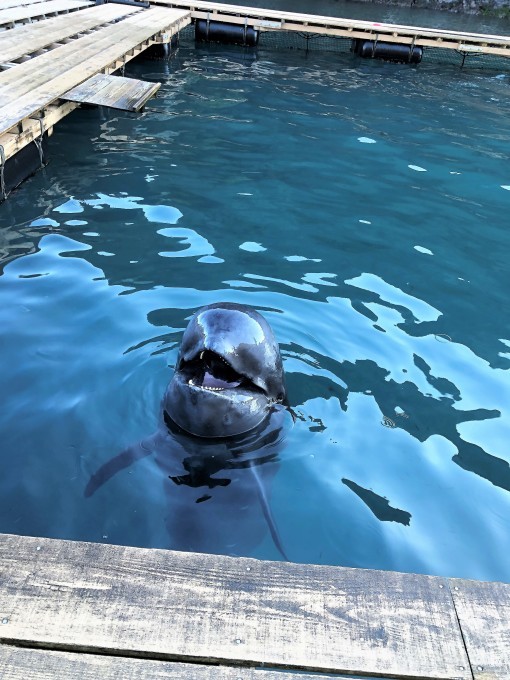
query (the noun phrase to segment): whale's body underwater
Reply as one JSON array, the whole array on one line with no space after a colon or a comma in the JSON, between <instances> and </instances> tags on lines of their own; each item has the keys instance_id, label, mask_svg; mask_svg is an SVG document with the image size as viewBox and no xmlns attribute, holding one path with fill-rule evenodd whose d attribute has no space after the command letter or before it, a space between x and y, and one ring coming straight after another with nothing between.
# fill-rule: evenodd
<instances>
[{"instance_id":1,"label":"whale's body underwater","mask_svg":"<svg viewBox=\"0 0 510 680\"><path fill-rule=\"evenodd\" d=\"M116 473L142 458L152 455L164 481L167 506L165 520L172 549L239 555L247 555L267 534L268 529L280 555L287 560L268 501L268 483L277 470L278 455L284 444L285 434L293 420L285 404L286 392L280 351L268 322L251 307L230 303L218 303L200 309L191 319L184 333L174 373L163 398L161 423L157 432L108 461L90 479L84 493L89 497Z\"/></svg>"}]
</instances>

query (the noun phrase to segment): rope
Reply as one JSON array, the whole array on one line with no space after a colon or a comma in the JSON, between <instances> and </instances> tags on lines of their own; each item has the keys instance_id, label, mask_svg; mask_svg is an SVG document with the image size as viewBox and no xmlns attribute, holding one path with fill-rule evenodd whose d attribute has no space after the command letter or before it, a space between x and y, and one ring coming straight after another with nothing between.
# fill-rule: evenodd
<instances>
[{"instance_id":1,"label":"rope","mask_svg":"<svg viewBox=\"0 0 510 680\"><path fill-rule=\"evenodd\" d=\"M379 35L377 32L375 39L373 43L372 52L372 58L375 58L375 54L377 46L379 39Z\"/></svg>"},{"instance_id":2,"label":"rope","mask_svg":"<svg viewBox=\"0 0 510 680\"><path fill-rule=\"evenodd\" d=\"M43 137L44 133L43 120L42 114L38 119L40 126L40 134L39 138L34 138L34 143L39 152L40 162L40 167L44 167L45 163L43 147Z\"/></svg>"},{"instance_id":3,"label":"rope","mask_svg":"<svg viewBox=\"0 0 510 680\"><path fill-rule=\"evenodd\" d=\"M411 45L409 54L408 63L411 63L411 61L413 57L415 44L416 36L413 36L412 44Z\"/></svg>"},{"instance_id":4,"label":"rope","mask_svg":"<svg viewBox=\"0 0 510 680\"><path fill-rule=\"evenodd\" d=\"M4 147L0 144L0 159L1 163L0 168L0 199L4 201L7 197L5 186L4 172L5 166L5 154Z\"/></svg>"}]
</instances>

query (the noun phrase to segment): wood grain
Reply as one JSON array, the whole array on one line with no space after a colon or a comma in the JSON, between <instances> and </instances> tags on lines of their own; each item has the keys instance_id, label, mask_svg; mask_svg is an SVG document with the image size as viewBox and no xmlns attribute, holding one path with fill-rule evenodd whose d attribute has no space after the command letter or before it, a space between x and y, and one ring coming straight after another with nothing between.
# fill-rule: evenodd
<instances>
[{"instance_id":1,"label":"wood grain","mask_svg":"<svg viewBox=\"0 0 510 680\"><path fill-rule=\"evenodd\" d=\"M0 622L0 641L65 651L78 650L174 661L273 667L382 676L471 680L470 672L448 587L439 578L396 573L261 561L249 559L0 535Z\"/></svg>"},{"instance_id":2,"label":"wood grain","mask_svg":"<svg viewBox=\"0 0 510 680\"><path fill-rule=\"evenodd\" d=\"M20 25L8 31L0 32L0 62L7 62L16 60L24 55L33 53L52 44L66 39L80 32L92 29L135 12L137 8L111 3L103 5L82 9L70 14L63 14L31 24Z\"/></svg>"},{"instance_id":3,"label":"wood grain","mask_svg":"<svg viewBox=\"0 0 510 680\"><path fill-rule=\"evenodd\" d=\"M45 2L39 2L21 6L21 3L16 7L4 9L0 9L0 25L6 25L35 18L44 16L50 14L54 14L62 12L68 12L80 9L91 4L88 0L49 0Z\"/></svg>"},{"instance_id":4,"label":"wood grain","mask_svg":"<svg viewBox=\"0 0 510 680\"><path fill-rule=\"evenodd\" d=\"M20 5L26 5L41 2L45 0L0 0L0 9L16 7Z\"/></svg>"},{"instance_id":5,"label":"wood grain","mask_svg":"<svg viewBox=\"0 0 510 680\"><path fill-rule=\"evenodd\" d=\"M110 24L91 34L14 67L0 74L0 135L7 132L21 120L32 115L49 104L57 100L61 95L117 61L136 46L143 43L162 31L170 31L190 22L189 12L158 8L154 8L137 13L116 24Z\"/></svg>"},{"instance_id":6,"label":"wood grain","mask_svg":"<svg viewBox=\"0 0 510 680\"><path fill-rule=\"evenodd\" d=\"M29 119L24 121L23 126L23 132L16 134L8 133L0 136L0 144L4 147L5 158L10 158L32 141L39 138L41 134L41 124L39 120ZM46 110L42 122L43 132L50 131L55 124L78 107L80 105L70 102L64 102L63 104L49 106Z\"/></svg>"},{"instance_id":7,"label":"wood grain","mask_svg":"<svg viewBox=\"0 0 510 680\"><path fill-rule=\"evenodd\" d=\"M510 676L510 584L494 582L481 582L457 579L451 579L449 583L471 664L475 680L508 680Z\"/></svg>"},{"instance_id":8,"label":"wood grain","mask_svg":"<svg viewBox=\"0 0 510 680\"><path fill-rule=\"evenodd\" d=\"M62 95L61 99L77 102L109 107L129 111L139 111L152 96L157 92L161 84L148 82L136 79L109 75L99 74L92 77L80 85Z\"/></svg>"},{"instance_id":9,"label":"wood grain","mask_svg":"<svg viewBox=\"0 0 510 680\"><path fill-rule=\"evenodd\" d=\"M10 680L99 680L296 680L296 675L283 672L277 672L247 668L242 669L230 667L147 660L102 655L84 654L20 648L8 646L0 646L0 677ZM340 676L300 674L297 680L343 680Z\"/></svg>"}]
</instances>

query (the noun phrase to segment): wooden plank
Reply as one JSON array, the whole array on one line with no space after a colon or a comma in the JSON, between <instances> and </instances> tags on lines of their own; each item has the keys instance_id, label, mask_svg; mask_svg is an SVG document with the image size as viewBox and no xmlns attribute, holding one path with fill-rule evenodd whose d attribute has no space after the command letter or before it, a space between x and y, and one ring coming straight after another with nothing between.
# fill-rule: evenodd
<instances>
[{"instance_id":1,"label":"wooden plank","mask_svg":"<svg viewBox=\"0 0 510 680\"><path fill-rule=\"evenodd\" d=\"M241 677L239 668L222 666L176 663L171 662L136 659L112 656L73 653L0 646L0 677L13 680L71 680L167 680L296 680L296 674L243 668ZM306 674L299 674L298 680L342 680L341 676ZM349 680L345 675L343 680Z\"/></svg>"},{"instance_id":2,"label":"wooden plank","mask_svg":"<svg viewBox=\"0 0 510 680\"><path fill-rule=\"evenodd\" d=\"M449 583L465 642L475 680L501 680L510 678L510 584L494 582L479 582L452 578Z\"/></svg>"},{"instance_id":3,"label":"wooden plank","mask_svg":"<svg viewBox=\"0 0 510 680\"><path fill-rule=\"evenodd\" d=\"M21 25L9 30L0 33L0 62L7 62L16 60L26 54L33 53L54 43L64 40L81 32L89 30L133 13L140 10L136 8L112 3L96 6L79 10L70 14L64 14L32 24Z\"/></svg>"},{"instance_id":4,"label":"wooden plank","mask_svg":"<svg viewBox=\"0 0 510 680\"><path fill-rule=\"evenodd\" d=\"M118 23L104 26L93 33L82 37L73 42L56 48L50 53L40 55L9 70L0 74L0 93L2 107L6 105L38 87L49 82L55 78L64 76L75 66L86 65L92 58L99 57L100 63L105 63L101 55L110 48L109 54L114 54L112 61L119 58L137 43L139 36L141 41L158 32L159 26L158 20L162 19L157 13L173 10L145 10ZM127 49L119 50L116 44L127 40ZM164 21L169 15L163 15Z\"/></svg>"},{"instance_id":5,"label":"wooden plank","mask_svg":"<svg viewBox=\"0 0 510 680\"><path fill-rule=\"evenodd\" d=\"M203 12L218 13L256 17L263 19L270 19L285 22L329 26L366 28L379 30L383 32L392 32L396 30L405 33L446 37L457 39L461 38L468 39L479 39L485 41L489 39L504 42L510 42L510 37L457 31L453 32L446 30L377 22L339 18L335 17L265 9L246 6L225 4L200 0L151 0L151 4L158 4Z\"/></svg>"},{"instance_id":6,"label":"wooden plank","mask_svg":"<svg viewBox=\"0 0 510 680\"><path fill-rule=\"evenodd\" d=\"M445 581L437 577L254 560L238 558L14 536L0 535L0 643L113 654L175 661L247 666L263 665L275 668L382 676L471 680L468 664L451 597Z\"/></svg>"},{"instance_id":7,"label":"wooden plank","mask_svg":"<svg viewBox=\"0 0 510 680\"><path fill-rule=\"evenodd\" d=\"M0 136L0 145L3 146L6 159L10 158L32 141L40 137L41 131L41 124L38 120L32 119L28 119L23 122L23 132L18 134L8 133ZM49 132L57 122L77 108L79 105L71 102L66 102L60 105L54 105L47 108L42 119L43 132Z\"/></svg>"},{"instance_id":8,"label":"wooden plank","mask_svg":"<svg viewBox=\"0 0 510 680\"><path fill-rule=\"evenodd\" d=\"M392 42L402 42L455 49L461 42L479 46L482 52L510 56L506 51L510 49L510 37L464 32L457 32L419 27L305 14L263 9L193 0L152 0L152 4L192 9L193 18L208 18L215 20L244 24L246 19L248 24L265 30L277 30L264 26L264 22L270 21L279 23L279 28L285 30L316 33L326 35L353 37L352 30L358 31L361 37L367 38L367 33L375 38ZM402 37L408 37L406 41L398 40ZM487 51L485 45L494 49Z\"/></svg>"},{"instance_id":9,"label":"wooden plank","mask_svg":"<svg viewBox=\"0 0 510 680\"><path fill-rule=\"evenodd\" d=\"M60 99L131 111L139 111L152 96L157 92L161 84L148 82L132 78L99 74L90 78L80 85L63 94Z\"/></svg>"},{"instance_id":10,"label":"wooden plank","mask_svg":"<svg viewBox=\"0 0 510 680\"><path fill-rule=\"evenodd\" d=\"M90 0L47 0L47 1L6 9L0 10L0 25L7 25L40 17L50 14L73 11L82 8L91 4Z\"/></svg>"},{"instance_id":11,"label":"wooden plank","mask_svg":"<svg viewBox=\"0 0 510 680\"><path fill-rule=\"evenodd\" d=\"M416 32L412 35L401 34L396 31L382 35L380 28L363 29L359 27L342 28L285 22L280 29L284 30L318 35L342 37L350 39L357 38L372 40L383 40L387 42L402 44L413 44L417 46L438 47L473 53L474 47L479 53L510 57L510 44L502 44L497 46L465 44L459 37L451 40L432 38L421 37ZM244 26L245 18L241 16L218 15L210 16L211 20L223 21ZM194 10L193 17L199 19L207 19L208 12ZM259 26L259 19L247 19L248 25ZM266 28L262 30L278 30Z\"/></svg>"},{"instance_id":12,"label":"wooden plank","mask_svg":"<svg viewBox=\"0 0 510 680\"><path fill-rule=\"evenodd\" d=\"M109 25L85 37L28 61L0 74L0 101L3 105L0 109L0 135L8 131L21 120L33 114L58 98L61 94L78 85L123 57L136 46L148 41L164 30L169 36L191 21L188 12L158 8L153 8L136 14L116 24Z\"/></svg>"},{"instance_id":13,"label":"wooden plank","mask_svg":"<svg viewBox=\"0 0 510 680\"><path fill-rule=\"evenodd\" d=\"M0 0L0 9L3 9L17 7L21 5L26 5L44 1L46 0Z\"/></svg>"}]
</instances>

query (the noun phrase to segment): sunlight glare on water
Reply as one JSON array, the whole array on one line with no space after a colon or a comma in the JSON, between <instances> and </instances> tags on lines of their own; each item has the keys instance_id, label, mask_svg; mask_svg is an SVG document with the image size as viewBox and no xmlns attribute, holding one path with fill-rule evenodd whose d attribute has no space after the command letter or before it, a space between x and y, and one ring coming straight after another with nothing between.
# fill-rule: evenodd
<instances>
[{"instance_id":1,"label":"sunlight glare on water","mask_svg":"<svg viewBox=\"0 0 510 680\"><path fill-rule=\"evenodd\" d=\"M509 581L510 501L510 325L508 311L510 243L507 220L510 207L510 77L506 74L426 66L415 68L357 60L346 56L183 46L170 62L141 62L130 69L133 75L163 82L159 95L140 116L104 110L77 111L58 126L50 144L51 163L0 206L0 318L2 323L0 531L162 548L174 548L168 526L170 482L150 456L121 471L90 498L83 497L89 476L108 459L157 429L160 399L171 376L184 326L197 307L222 300L251 304L264 314L280 341L295 424L273 469L268 496L286 554L290 560ZM210 550L279 560L269 531L214 544L204 489L196 489Z\"/></svg>"}]
</instances>

